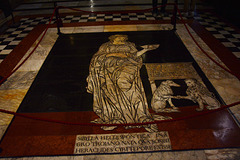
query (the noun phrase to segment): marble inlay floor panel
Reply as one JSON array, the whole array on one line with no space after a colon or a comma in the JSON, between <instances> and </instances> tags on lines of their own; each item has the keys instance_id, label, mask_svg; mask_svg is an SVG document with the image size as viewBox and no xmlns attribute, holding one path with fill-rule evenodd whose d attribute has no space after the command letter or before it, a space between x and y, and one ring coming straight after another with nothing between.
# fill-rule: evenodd
<instances>
[{"instance_id":1,"label":"marble inlay floor panel","mask_svg":"<svg viewBox=\"0 0 240 160\"><path fill-rule=\"evenodd\" d=\"M237 79L232 76L227 74L216 66L208 61L205 57L201 55L200 51L196 48L194 43L192 43L190 37L186 36L186 31L183 26L184 25L178 25L178 29L177 32L179 36L183 42L193 58L199 66L206 76L209 81L211 81L206 84L205 82L206 78L199 78L199 75L194 75L196 74L190 75L188 74L181 77L182 75L181 74L174 73L166 72L166 76L170 76L163 79L160 78L164 76L164 75L159 78L155 79L154 79L156 87L157 87L164 81L162 80L172 79L176 83L184 84L184 81L177 81L174 79L179 79L194 78L200 81L200 83L204 83L208 88L208 89L212 91L211 87L214 87L217 91L219 95L224 101L227 104L237 101L239 96L239 91L237 87L239 82ZM59 144L69 142L71 147L73 144L72 142L73 136L66 137L61 135L65 135L63 131L66 130L70 132L71 131L68 129L73 129L73 128L69 126L71 128L67 129L63 129L60 124L57 124L58 127L54 128L49 124L45 122L41 124L38 123L40 122L32 121L26 121L26 119L21 119L23 120L18 121L19 123L13 128L17 129L18 128L23 131L19 136L22 134L30 135L35 132L35 136L32 136L28 138L29 143L26 143L30 145L33 140L40 141L44 139L44 137L46 141L50 141L50 139L55 140L55 142L59 142ZM36 75L35 71L36 72L40 69L41 65L42 64L36 64L37 67L33 67L34 62L35 58L36 59L44 59L47 55L51 48L51 46L49 49L41 51L41 47L40 46L40 50L32 57L30 61L32 61L33 63L29 63L25 66L18 72L23 72L21 73L16 73L15 79L19 79L19 84L16 84L15 80L10 81L6 82L2 87L1 85L1 90L5 91L8 90L27 89L29 88L32 80L32 78L29 79L26 84L26 79L22 78L26 75L27 72L30 78L31 74ZM203 126L197 126L192 124L188 124L189 122L185 121L188 123L182 122L181 122L177 125L176 126L179 130L180 135L184 135L189 134L194 137L197 138L196 137L200 132L200 131L198 127L203 127L202 132L213 133L214 137L222 133L223 132L228 132L232 130L228 126L224 126L221 130L216 129L218 130L213 131L214 128L210 129L208 128L210 127L205 128L203 124ZM103 27L99 26L95 31L91 30L94 32L104 32L103 31L109 34L109 35L113 34L113 32L123 31L127 31L127 28L129 28L129 31L133 31L144 30L144 29L143 25L132 25L130 26L125 26L126 30L122 30L122 28L118 26L107 26ZM71 119L73 117L77 117L73 119L79 121L84 121L88 119L95 120L93 119L97 118L96 114L92 111L93 115L85 118L83 117L88 115L84 114L81 116L78 115L74 116L70 113L68 117L66 113L61 116L57 115L58 116L49 116L47 113L46 115L42 114L43 117L56 119L59 118L66 121ZM63 32L68 33L74 33L74 31L78 31L79 32L83 31L83 30L77 27L78 28L71 27L73 28L69 28L63 29ZM210 49L206 46L204 42L195 34L194 36L195 36L200 44L214 56ZM154 25L152 26L153 30L157 30L162 28L167 29L171 29L171 26L167 25L161 25L158 29L158 26ZM194 157L194 154L201 156L205 159L206 158L204 153L200 151L198 153L196 150L196 154L194 151L193 155L189 155L189 157ZM104 133L110 133L113 131L105 131L100 128L93 132L100 133L100 132ZM236 112L240 106L236 106L234 111L233 109L233 111L237 118L240 112ZM182 129L186 127L187 125L189 129L189 126L196 126L187 132ZM227 83L229 86L229 88L221 88L222 83ZM38 128L32 130L30 129L32 125L33 124L37 124ZM49 131L50 135L54 135L49 137L47 136L41 136L44 135L46 131ZM129 36L129 41L134 42L136 43L136 39L131 39L131 36ZM52 34L56 34L56 30L52 30L52 33L51 30L48 32ZM16 138L19 139L15 134L17 133L11 132L12 136ZM6 98L3 101L12 106L11 104L12 102L16 103L12 100L10 104L9 102L5 100ZM200 141L204 141L204 135L202 138L198 137L197 139ZM10 93L9 91L10 95L6 97L14 97L14 93ZM170 57L166 56L165 60L169 62ZM174 113L166 113L163 115L169 116ZM53 41L52 39L52 43L55 43L57 37L56 35ZM47 44L47 43L47 39L40 44ZM1 125L3 125L7 124L10 122L8 120ZM26 129L22 128L22 124L25 124ZM147 59L147 61L149 57L143 56L143 59ZM173 141L174 143L178 144L176 140L176 139L180 139L179 138L175 138L175 142ZM143 84L149 80L143 80L142 78ZM42 127L46 127L50 129L40 129ZM90 127L85 128L89 131L89 129L93 131ZM103 43L97 42L100 44L95 46L95 47L99 46ZM141 127L141 132L145 132L143 127L142 129ZM209 71L209 68L214 68L214 71L212 70ZM195 103L194 112L196 112L195 109L197 106ZM120 129L124 132L126 132L124 128ZM65 151L61 151L62 154L67 153ZM228 94L226 93L231 93L231 97L230 98ZM151 85L150 93L153 88L153 87ZM171 135L175 132L170 133L170 138L171 140ZM206 66L206 62L209 62L208 66ZM134 132L139 129L136 128L134 129ZM176 103L177 105L176 101L173 101L174 105ZM56 130L52 132L51 133L51 129ZM32 143L33 146L36 145L38 146L38 144L34 144ZM211 83L210 88L208 84L208 83ZM15 139L14 138L10 141L15 141ZM215 58L219 61L220 61L216 56ZM39 151L35 153L39 155ZM20 105L21 101L17 103ZM150 154L154 156L155 153ZM86 27L86 32L88 28L89 27ZM224 141L223 139L221 143L225 142ZM174 57L173 60L177 60ZM151 113L155 113L152 110ZM173 114L177 115L177 112ZM40 116L40 114L36 114L36 115ZM163 129L165 125L162 125ZM164 71L164 67L162 66L162 67ZM194 111L190 111L189 113L190 113ZM84 120L77 119L80 118ZM24 83L21 83L22 80ZM218 117L222 117L220 116L215 116ZM174 148L174 145L171 146ZM181 156L180 155L181 153L177 155ZM143 89L147 92L147 90ZM63 119L60 117L64 117ZM192 60L191 58L190 63ZM209 122L208 120L206 123ZM62 149L64 148L59 147ZM187 60L186 57L185 60ZM91 53L92 54L95 52ZM179 76L178 78L176 77ZM180 91L179 94L181 93ZM206 108L205 111L207 110ZM57 135L60 134L59 136ZM85 156L84 159L86 158ZM161 128L161 124L160 127Z\"/></svg>"}]
</instances>

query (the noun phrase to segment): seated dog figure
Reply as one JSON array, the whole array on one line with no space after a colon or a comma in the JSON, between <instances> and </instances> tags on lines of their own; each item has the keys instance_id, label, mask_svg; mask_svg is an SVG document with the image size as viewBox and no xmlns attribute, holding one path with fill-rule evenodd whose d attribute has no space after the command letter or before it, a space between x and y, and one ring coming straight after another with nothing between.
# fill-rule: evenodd
<instances>
[{"instance_id":1,"label":"seated dog figure","mask_svg":"<svg viewBox=\"0 0 240 160\"><path fill-rule=\"evenodd\" d=\"M159 112L179 112L178 108L174 106L174 104L172 102L172 98L176 98L173 96L173 92L171 88L172 86L176 87L180 87L181 86L177 84L171 80L166 80L168 81L163 81L158 88L157 88L153 94L152 100L151 101L151 105L153 110L158 113ZM166 108L167 106L167 101L171 107L172 108Z\"/></svg>"}]
</instances>

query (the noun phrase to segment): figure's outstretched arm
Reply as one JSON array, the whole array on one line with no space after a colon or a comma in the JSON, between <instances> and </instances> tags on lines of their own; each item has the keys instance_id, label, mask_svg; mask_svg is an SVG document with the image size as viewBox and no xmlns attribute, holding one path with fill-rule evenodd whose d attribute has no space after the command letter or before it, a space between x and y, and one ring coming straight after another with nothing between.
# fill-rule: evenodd
<instances>
[{"instance_id":1,"label":"figure's outstretched arm","mask_svg":"<svg viewBox=\"0 0 240 160\"><path fill-rule=\"evenodd\" d=\"M141 46L143 49L137 52L137 56L141 56L142 55L146 52L150 50L153 50L158 48L159 46L159 44L155 44L151 45L147 45Z\"/></svg>"},{"instance_id":2,"label":"figure's outstretched arm","mask_svg":"<svg viewBox=\"0 0 240 160\"><path fill-rule=\"evenodd\" d=\"M141 56L142 55L149 50L145 49L143 49L137 52L137 56Z\"/></svg>"}]
</instances>

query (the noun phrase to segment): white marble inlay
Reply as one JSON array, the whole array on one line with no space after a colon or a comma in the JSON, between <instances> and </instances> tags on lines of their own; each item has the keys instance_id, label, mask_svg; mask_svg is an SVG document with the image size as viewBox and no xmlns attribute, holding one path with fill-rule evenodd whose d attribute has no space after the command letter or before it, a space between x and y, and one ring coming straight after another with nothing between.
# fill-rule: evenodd
<instances>
[{"instance_id":1,"label":"white marble inlay","mask_svg":"<svg viewBox=\"0 0 240 160\"><path fill-rule=\"evenodd\" d=\"M90 17L87 19L96 19L96 17Z\"/></svg>"},{"instance_id":2,"label":"white marble inlay","mask_svg":"<svg viewBox=\"0 0 240 160\"><path fill-rule=\"evenodd\" d=\"M155 18L153 17L146 17L147 20L155 20Z\"/></svg>"},{"instance_id":3,"label":"white marble inlay","mask_svg":"<svg viewBox=\"0 0 240 160\"><path fill-rule=\"evenodd\" d=\"M72 15L71 16L67 16L64 18L71 18L75 16Z\"/></svg>"},{"instance_id":4,"label":"white marble inlay","mask_svg":"<svg viewBox=\"0 0 240 160\"><path fill-rule=\"evenodd\" d=\"M240 58L240 52L233 52L234 55L238 58Z\"/></svg>"},{"instance_id":5,"label":"white marble inlay","mask_svg":"<svg viewBox=\"0 0 240 160\"><path fill-rule=\"evenodd\" d=\"M23 30L25 31L30 31L35 27L28 27Z\"/></svg>"},{"instance_id":6,"label":"white marble inlay","mask_svg":"<svg viewBox=\"0 0 240 160\"><path fill-rule=\"evenodd\" d=\"M226 38L221 34L213 34L214 37L218 39L219 38Z\"/></svg>"},{"instance_id":7,"label":"white marble inlay","mask_svg":"<svg viewBox=\"0 0 240 160\"><path fill-rule=\"evenodd\" d=\"M129 18L129 16L127 15L121 15L121 18Z\"/></svg>"},{"instance_id":8,"label":"white marble inlay","mask_svg":"<svg viewBox=\"0 0 240 160\"><path fill-rule=\"evenodd\" d=\"M137 20L139 19L135 17L133 18L131 17L128 19L133 20Z\"/></svg>"},{"instance_id":9,"label":"white marble inlay","mask_svg":"<svg viewBox=\"0 0 240 160\"><path fill-rule=\"evenodd\" d=\"M117 14L113 14L113 16L121 16L121 14L119 13Z\"/></svg>"},{"instance_id":10,"label":"white marble inlay","mask_svg":"<svg viewBox=\"0 0 240 160\"><path fill-rule=\"evenodd\" d=\"M233 43L229 42L222 42L222 44L226 47L236 47Z\"/></svg>"},{"instance_id":11,"label":"white marble inlay","mask_svg":"<svg viewBox=\"0 0 240 160\"><path fill-rule=\"evenodd\" d=\"M14 37L12 38L7 38L2 41L12 41L16 38Z\"/></svg>"},{"instance_id":12,"label":"white marble inlay","mask_svg":"<svg viewBox=\"0 0 240 160\"><path fill-rule=\"evenodd\" d=\"M8 45L0 45L0 50L2 50Z\"/></svg>"},{"instance_id":13,"label":"white marble inlay","mask_svg":"<svg viewBox=\"0 0 240 160\"><path fill-rule=\"evenodd\" d=\"M87 13L86 15L82 15L81 17L89 17L89 15Z\"/></svg>"},{"instance_id":14,"label":"white marble inlay","mask_svg":"<svg viewBox=\"0 0 240 160\"><path fill-rule=\"evenodd\" d=\"M121 18L113 18L113 21L121 21Z\"/></svg>"},{"instance_id":15,"label":"white marble inlay","mask_svg":"<svg viewBox=\"0 0 240 160\"><path fill-rule=\"evenodd\" d=\"M16 37L25 37L29 34L25 33L21 33L23 34L20 34Z\"/></svg>"},{"instance_id":16,"label":"white marble inlay","mask_svg":"<svg viewBox=\"0 0 240 160\"><path fill-rule=\"evenodd\" d=\"M63 23L71 23L71 20L63 20Z\"/></svg>"},{"instance_id":17,"label":"white marble inlay","mask_svg":"<svg viewBox=\"0 0 240 160\"><path fill-rule=\"evenodd\" d=\"M234 42L240 42L237 38L228 38L229 41Z\"/></svg>"},{"instance_id":18,"label":"white marble inlay","mask_svg":"<svg viewBox=\"0 0 240 160\"><path fill-rule=\"evenodd\" d=\"M236 38L240 38L240 34L234 34L232 35Z\"/></svg>"},{"instance_id":19,"label":"white marble inlay","mask_svg":"<svg viewBox=\"0 0 240 160\"><path fill-rule=\"evenodd\" d=\"M23 31L15 31L11 34L19 34Z\"/></svg>"},{"instance_id":20,"label":"white marble inlay","mask_svg":"<svg viewBox=\"0 0 240 160\"><path fill-rule=\"evenodd\" d=\"M98 17L102 17L106 15L104 14L97 14Z\"/></svg>"},{"instance_id":21,"label":"white marble inlay","mask_svg":"<svg viewBox=\"0 0 240 160\"><path fill-rule=\"evenodd\" d=\"M114 17L112 16L105 16L106 19L110 19Z\"/></svg>"},{"instance_id":22,"label":"white marble inlay","mask_svg":"<svg viewBox=\"0 0 240 160\"><path fill-rule=\"evenodd\" d=\"M102 19L99 18L96 20L97 22L104 21L103 17Z\"/></svg>"},{"instance_id":23,"label":"white marble inlay","mask_svg":"<svg viewBox=\"0 0 240 160\"><path fill-rule=\"evenodd\" d=\"M139 152L156 151L167 150L171 150L171 144L168 132L164 131L160 131L162 132L147 133L149 132L137 133L133 133L111 134L105 134L83 135L77 135L75 144L74 153L75 154L83 154L104 153L120 153Z\"/></svg>"},{"instance_id":24,"label":"white marble inlay","mask_svg":"<svg viewBox=\"0 0 240 160\"><path fill-rule=\"evenodd\" d=\"M75 17L71 20L80 20L80 17Z\"/></svg>"},{"instance_id":25,"label":"white marble inlay","mask_svg":"<svg viewBox=\"0 0 240 160\"><path fill-rule=\"evenodd\" d=\"M234 31L234 29L230 27L225 27L224 30L230 31Z\"/></svg>"},{"instance_id":26,"label":"white marble inlay","mask_svg":"<svg viewBox=\"0 0 240 160\"><path fill-rule=\"evenodd\" d=\"M147 16L143 15L137 15L138 18L145 18Z\"/></svg>"},{"instance_id":27,"label":"white marble inlay","mask_svg":"<svg viewBox=\"0 0 240 160\"><path fill-rule=\"evenodd\" d=\"M10 45L17 45L22 41L13 41L8 44Z\"/></svg>"},{"instance_id":28,"label":"white marble inlay","mask_svg":"<svg viewBox=\"0 0 240 160\"><path fill-rule=\"evenodd\" d=\"M28 25L22 25L18 28L24 28L28 27Z\"/></svg>"},{"instance_id":29,"label":"white marble inlay","mask_svg":"<svg viewBox=\"0 0 240 160\"><path fill-rule=\"evenodd\" d=\"M143 14L147 15L152 15L152 13L148 12Z\"/></svg>"},{"instance_id":30,"label":"white marble inlay","mask_svg":"<svg viewBox=\"0 0 240 160\"><path fill-rule=\"evenodd\" d=\"M205 28L209 31L217 31L215 28L211 27L207 27Z\"/></svg>"},{"instance_id":31,"label":"white marble inlay","mask_svg":"<svg viewBox=\"0 0 240 160\"><path fill-rule=\"evenodd\" d=\"M87 19L80 19L79 22L87 22L89 20Z\"/></svg>"},{"instance_id":32,"label":"white marble inlay","mask_svg":"<svg viewBox=\"0 0 240 160\"><path fill-rule=\"evenodd\" d=\"M7 32L11 32L16 30L18 28L11 28L7 29Z\"/></svg>"},{"instance_id":33,"label":"white marble inlay","mask_svg":"<svg viewBox=\"0 0 240 160\"><path fill-rule=\"evenodd\" d=\"M231 34L227 31L219 31L219 33L224 34Z\"/></svg>"},{"instance_id":34,"label":"white marble inlay","mask_svg":"<svg viewBox=\"0 0 240 160\"><path fill-rule=\"evenodd\" d=\"M0 54L8 54L13 50L11 49L5 49L1 51Z\"/></svg>"}]
</instances>

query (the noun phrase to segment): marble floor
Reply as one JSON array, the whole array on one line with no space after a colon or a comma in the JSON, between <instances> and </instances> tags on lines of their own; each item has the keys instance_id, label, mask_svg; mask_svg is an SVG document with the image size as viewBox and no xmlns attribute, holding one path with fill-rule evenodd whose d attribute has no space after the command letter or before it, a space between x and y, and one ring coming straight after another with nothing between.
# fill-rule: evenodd
<instances>
[{"instance_id":1,"label":"marble floor","mask_svg":"<svg viewBox=\"0 0 240 160\"><path fill-rule=\"evenodd\" d=\"M218 21L215 17L210 16L212 12L203 12L199 11L194 18L199 27L194 26L193 19L185 19L188 23L188 27L196 40L215 60L233 70L238 72L239 64L239 33L237 29L226 23ZM80 17L70 13L63 18L63 22L70 23L60 29L63 34L84 33L118 32L133 31L150 31L171 30L173 26L169 24L168 17L159 20L157 24L153 24L155 19L149 13L141 15L134 14L124 15L115 15L119 17L112 15L96 15L91 18L87 16ZM58 37L57 30L53 23L34 53L25 64L16 71L0 88L1 95L0 98L0 108L16 112L23 99L28 91L38 72L55 43ZM7 61L0 65L0 76L5 77L7 69L2 67L8 66L9 70L15 69L14 68L21 58L17 58L20 53L17 51L23 50L21 57L26 57L36 45L39 41L45 25L49 20L44 16L31 18L26 15L20 20L21 24L19 28L9 28L5 34L1 35L0 53L2 60ZM207 58L198 48L189 35L184 25L179 22L176 32L189 52L221 97L225 104L230 104L240 100L240 84L238 79L231 74L227 73ZM240 150L237 148L225 148L223 149L191 150L187 151L168 151L164 152L116 154L76 156L27 157L13 158L5 158L8 159L81 159L170 159L197 159L201 160L222 159L230 159L234 160L240 158ZM0 113L0 131L2 137L11 122L13 117L9 115ZM231 107L229 111L238 122L240 119L239 105ZM126 22L119 25L123 20L119 18L130 18ZM15 57L12 62L7 58L11 54ZM216 44L222 51L219 56L219 49L213 48ZM113 23L105 23L106 19L110 19ZM135 20L136 24L128 22ZM92 19L96 20L95 22L88 21ZM102 19L99 24L97 19ZM225 53L225 57L220 56ZM138 18L146 18L144 19L136 19ZM42 26L37 25L42 23ZM13 66L13 61L16 61ZM16 55L13 55L14 51Z\"/></svg>"}]
</instances>

